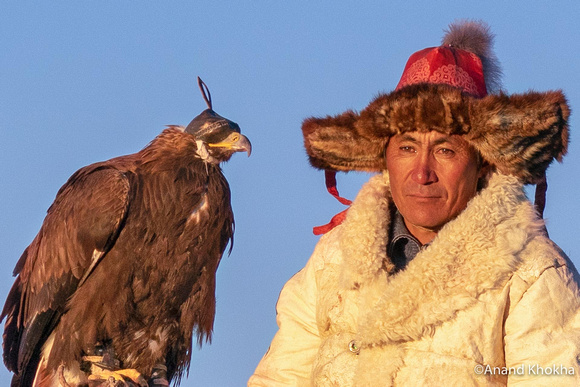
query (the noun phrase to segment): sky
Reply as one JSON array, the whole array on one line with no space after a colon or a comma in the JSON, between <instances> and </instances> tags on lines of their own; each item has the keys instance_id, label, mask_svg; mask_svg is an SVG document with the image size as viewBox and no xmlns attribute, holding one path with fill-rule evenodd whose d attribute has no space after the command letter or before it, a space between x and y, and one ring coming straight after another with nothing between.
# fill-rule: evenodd
<instances>
[{"instance_id":1,"label":"sky","mask_svg":"<svg viewBox=\"0 0 580 387\"><path fill-rule=\"evenodd\" d=\"M300 123L307 117L339 114L348 109L361 110L379 93L394 90L409 56L422 48L439 45L444 29L457 18L486 20L495 34L495 50L503 69L503 87L508 94L563 89L572 108L569 155L549 169L546 216L550 237L580 266L580 248L578 244L580 136L576 111L580 111L580 27L580 3L576 0L526 2L522 1L303 1L47 1L41 2L4 0L0 6L0 298L4 300L13 281L12 270L20 255L36 234L59 188L75 170L89 164L140 150L169 124L185 125L206 107L195 81L198 75L209 85L215 112L238 123L253 145L252 157L236 154L223 168L231 188L236 230L233 252L222 260L217 275L217 305L213 341L193 353L190 371L182 386L241 386L246 383L276 332L275 305L282 285L306 263L318 239L311 227L324 224L345 208L326 193L323 173L310 167L303 147ZM362 173L340 173L337 178L341 195L352 199L370 175ZM9 385L10 373L0 365L0 385Z\"/></svg>"}]
</instances>

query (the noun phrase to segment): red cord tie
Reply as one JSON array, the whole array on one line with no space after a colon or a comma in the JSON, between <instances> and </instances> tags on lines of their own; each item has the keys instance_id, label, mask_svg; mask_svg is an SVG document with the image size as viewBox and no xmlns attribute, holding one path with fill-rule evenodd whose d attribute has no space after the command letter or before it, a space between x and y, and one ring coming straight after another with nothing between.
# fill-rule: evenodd
<instances>
[{"instance_id":1,"label":"red cord tie","mask_svg":"<svg viewBox=\"0 0 580 387\"><path fill-rule=\"evenodd\" d=\"M341 203L348 206L352 205L352 201L340 196L336 186L337 185L336 178L336 171L330 170L325 170L325 179L327 191ZM318 226L313 228L313 234L318 235L325 234L334 228L342 223L346 217L347 209L335 215L327 225Z\"/></svg>"}]
</instances>

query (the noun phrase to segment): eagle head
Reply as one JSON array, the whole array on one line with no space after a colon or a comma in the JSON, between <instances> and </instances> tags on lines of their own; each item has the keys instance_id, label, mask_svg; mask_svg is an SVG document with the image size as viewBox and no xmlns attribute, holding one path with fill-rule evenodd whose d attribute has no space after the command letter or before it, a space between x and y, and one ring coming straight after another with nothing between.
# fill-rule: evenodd
<instances>
[{"instance_id":1,"label":"eagle head","mask_svg":"<svg viewBox=\"0 0 580 387\"><path fill-rule=\"evenodd\" d=\"M202 142L210 156L218 162L228 161L235 152L246 151L249 157L251 153L251 144L248 138L240 133L240 129L238 124L219 115L211 109L207 109L192 120L186 128L185 132L193 135L197 140Z\"/></svg>"},{"instance_id":2,"label":"eagle head","mask_svg":"<svg viewBox=\"0 0 580 387\"><path fill-rule=\"evenodd\" d=\"M201 141L201 145L205 148L202 152L206 152L212 157L207 159L217 163L229 160L235 152L246 151L249 157L251 153L251 144L248 138L241 134L240 128L238 124L219 115L212 109L211 96L207 87L198 76L198 83L203 96L208 106L208 108L192 120L184 131L194 136L197 141Z\"/></svg>"}]
</instances>

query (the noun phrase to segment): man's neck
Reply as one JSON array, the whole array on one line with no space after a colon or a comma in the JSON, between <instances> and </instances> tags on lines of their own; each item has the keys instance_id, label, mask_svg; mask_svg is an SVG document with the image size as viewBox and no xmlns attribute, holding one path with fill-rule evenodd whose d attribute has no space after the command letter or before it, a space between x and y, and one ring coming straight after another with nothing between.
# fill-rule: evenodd
<instances>
[{"instance_id":1,"label":"man's neck","mask_svg":"<svg viewBox=\"0 0 580 387\"><path fill-rule=\"evenodd\" d=\"M405 224L410 233L423 245L430 243L434 239L437 234L438 230L429 229L413 225L408 222L404 219Z\"/></svg>"}]
</instances>

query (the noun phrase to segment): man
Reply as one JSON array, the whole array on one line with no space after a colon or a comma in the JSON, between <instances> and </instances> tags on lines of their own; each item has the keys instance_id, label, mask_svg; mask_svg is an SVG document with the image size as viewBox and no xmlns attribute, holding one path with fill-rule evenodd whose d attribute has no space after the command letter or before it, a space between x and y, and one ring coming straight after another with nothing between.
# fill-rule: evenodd
<instances>
[{"instance_id":1,"label":"man","mask_svg":"<svg viewBox=\"0 0 580 387\"><path fill-rule=\"evenodd\" d=\"M531 93L509 96L497 93L499 71L490 48L492 37L484 24L469 22L452 25L441 46L424 49L411 56L395 92L379 96L359 114L350 111L336 117L312 118L303 122L305 145L313 166L327 170L327 181L332 188L333 172L339 170L380 171L361 190L344 217L334 217L306 266L284 285L276 308L279 330L250 380L249 386L307 385L326 386L421 386L580 385L580 295L577 272L567 257L547 236L541 217L541 205L534 207L524 195L523 183L542 183L547 165L566 154L569 110L561 92Z\"/></svg>"}]
</instances>

